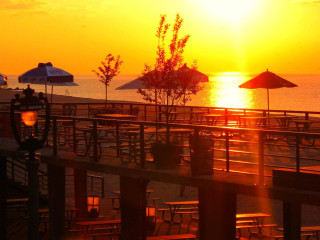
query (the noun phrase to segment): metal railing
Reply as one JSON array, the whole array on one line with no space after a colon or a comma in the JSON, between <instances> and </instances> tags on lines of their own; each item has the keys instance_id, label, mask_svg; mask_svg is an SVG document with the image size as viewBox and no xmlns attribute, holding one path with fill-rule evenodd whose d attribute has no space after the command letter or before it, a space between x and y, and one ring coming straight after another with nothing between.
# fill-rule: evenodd
<instances>
[{"instance_id":1,"label":"metal railing","mask_svg":"<svg viewBox=\"0 0 320 240\"><path fill-rule=\"evenodd\" d=\"M19 184L22 187L27 189L28 185L28 172L25 161L20 160L18 159L8 158L7 163L7 175L8 179L15 183ZM48 178L47 173L41 170L38 170L38 171L39 193L44 196L47 196L48 192Z\"/></svg>"},{"instance_id":2,"label":"metal railing","mask_svg":"<svg viewBox=\"0 0 320 240\"><path fill-rule=\"evenodd\" d=\"M135 149L136 157L133 162L143 168L147 168L147 156L150 155L150 144L146 140L150 138L147 128L160 128L159 133L162 137L168 133L170 136L175 133L175 129L189 129L194 133L205 132L211 134L215 141L214 153L215 170L221 170L227 172L241 172L247 174L257 175L259 178L259 184L264 184L265 177L272 177L271 170L275 168L295 169L298 173L302 169L312 171L308 167L319 163L320 159L317 154L320 149L316 144L308 140L317 141L320 137L320 133L314 133L260 129L254 129L231 127L184 124L172 124L149 122L111 120L94 118L52 116L53 120L53 152L55 156L61 151L68 151L76 153L79 143L79 132L80 126L86 126L86 131L90 132L90 141L84 143L86 150L91 150L88 155L94 162L98 162L100 157L110 157L123 159L122 153L124 148L130 153L130 140L127 135L134 133L136 137L133 141L136 144ZM71 133L72 142L69 147L65 146L63 149L57 142L57 122L61 119L71 119L73 127ZM106 136L101 136L102 130L112 134L111 138ZM187 138L182 137L180 145L187 145ZM135 130L127 130L131 126L135 126ZM156 141L154 136L153 138L151 141ZM283 148L280 152L278 148ZM102 153L105 150L106 154Z\"/></svg>"},{"instance_id":3,"label":"metal railing","mask_svg":"<svg viewBox=\"0 0 320 240\"><path fill-rule=\"evenodd\" d=\"M167 132L168 136L173 136L175 129L179 128L190 129L193 133L200 132L209 132L215 140L214 153L214 169L229 172L236 172L255 175L259 177L259 184L263 184L266 177L272 177L272 169L276 168L293 169L298 172L302 170L313 171L310 167L319 163L320 159L318 152L320 148L317 143L320 138L320 133L289 131L282 131L271 129L254 129L223 126L228 124L228 119L219 126L211 126L195 124L185 124L143 121L120 121L97 118L80 117L76 116L66 116L56 115L52 116L52 132L50 138L54 155L64 151L72 152L77 155L81 146L83 155L91 158L94 162L98 162L100 158L117 158L123 161L132 161L142 168L147 168L150 156L150 143L156 141L155 137L150 138L150 134L147 129L151 128L168 129L164 132L155 135L163 135ZM137 106L144 110L139 113L139 119L148 119L147 112L155 106L144 104L115 103L111 106L115 108L130 109ZM307 120L313 116L317 116L320 112L312 112L277 110L271 110L270 112L286 115L295 113ZM194 108L206 109L206 111L223 111L226 119L228 116L227 112L234 109L198 107L187 107L190 114ZM58 131L62 126L57 125L61 119L69 120L68 131ZM77 104L77 112L90 106L96 106L100 104ZM70 142L61 146L58 141L62 134L69 134L64 136ZM184 153L188 152L188 141L185 136L180 144L184 146ZM262 115L266 115L266 110L256 109L241 109L246 113L254 111L261 111ZM127 126L135 126L135 130L130 130ZM100 132L105 132L103 137Z\"/></svg>"}]
</instances>

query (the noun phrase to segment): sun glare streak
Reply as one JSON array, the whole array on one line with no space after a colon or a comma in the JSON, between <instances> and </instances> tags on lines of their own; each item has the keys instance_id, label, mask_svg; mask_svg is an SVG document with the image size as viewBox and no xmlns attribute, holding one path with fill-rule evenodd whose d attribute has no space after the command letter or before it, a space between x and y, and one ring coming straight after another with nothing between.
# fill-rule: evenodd
<instances>
[{"instance_id":1,"label":"sun glare streak","mask_svg":"<svg viewBox=\"0 0 320 240\"><path fill-rule=\"evenodd\" d=\"M210 77L210 85L209 90L210 102L210 106L228 107L235 108L251 108L253 103L252 98L252 91L244 91L237 86L249 79L245 74L229 72L230 73L222 73L215 75L217 76Z\"/></svg>"}]
</instances>

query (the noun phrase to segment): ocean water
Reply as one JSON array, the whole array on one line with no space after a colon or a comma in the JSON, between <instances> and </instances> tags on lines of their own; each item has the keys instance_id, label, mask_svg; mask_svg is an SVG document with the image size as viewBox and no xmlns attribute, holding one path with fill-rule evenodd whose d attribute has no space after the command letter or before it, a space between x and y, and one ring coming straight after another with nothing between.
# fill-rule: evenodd
<instances>
[{"instance_id":1,"label":"ocean water","mask_svg":"<svg viewBox=\"0 0 320 240\"><path fill-rule=\"evenodd\" d=\"M267 109L267 89L241 89L237 86L257 75L238 73L221 73L215 74L209 77L209 82L202 83L203 89L198 94L193 96L191 101L186 105L199 106L225 107L244 108L256 108ZM290 88L272 89L269 91L270 95L270 109L281 110L320 111L320 74L278 74L282 77L298 85L296 88ZM98 99L105 99L105 85L99 81L96 76L92 75L75 75L74 80L79 86L54 86L53 91L54 94L65 95ZM108 91L108 99L113 100L117 100L136 101L143 102L142 96L138 94L136 90L114 90L118 87L132 80L136 79L139 75L120 75L111 81ZM17 76L8 75L8 88L25 88L27 84L22 84L18 83ZM31 87L38 91L45 91L44 85L31 84ZM48 93L51 93L51 87L48 87Z\"/></svg>"}]
</instances>

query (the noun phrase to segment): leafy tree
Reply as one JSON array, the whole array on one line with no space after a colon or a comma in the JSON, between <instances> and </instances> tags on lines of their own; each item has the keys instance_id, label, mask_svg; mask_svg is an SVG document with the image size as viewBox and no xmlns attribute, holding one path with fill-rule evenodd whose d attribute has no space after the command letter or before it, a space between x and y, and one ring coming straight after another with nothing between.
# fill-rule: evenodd
<instances>
[{"instance_id":1,"label":"leafy tree","mask_svg":"<svg viewBox=\"0 0 320 240\"><path fill-rule=\"evenodd\" d=\"M98 77L101 82L105 85L106 93L105 107L106 105L107 107L107 98L108 94L107 93L107 89L111 80L120 73L119 68L120 70L120 67L123 62L124 61L120 60L120 56L118 55L116 59L112 54L108 54L105 59L105 63L103 60L101 63L102 67L101 65L98 69L98 71L94 70L92 70Z\"/></svg>"},{"instance_id":2,"label":"leafy tree","mask_svg":"<svg viewBox=\"0 0 320 240\"><path fill-rule=\"evenodd\" d=\"M168 32L170 28L170 24L166 23L166 15L161 15L158 29L156 35L158 42L156 54L156 61L154 67L146 64L141 79L144 85L144 89L138 89L137 92L143 96L144 100L158 104L162 104L166 106L165 111L167 123L169 120L169 116L175 105L184 104L191 99L189 95L196 94L201 88L198 79L193 77L193 73L197 68L195 63L191 69L186 67L183 57L184 49L191 35L189 35L179 38L179 34L183 21L179 14L177 14L172 29L172 37L168 45L167 45Z\"/></svg>"}]
</instances>

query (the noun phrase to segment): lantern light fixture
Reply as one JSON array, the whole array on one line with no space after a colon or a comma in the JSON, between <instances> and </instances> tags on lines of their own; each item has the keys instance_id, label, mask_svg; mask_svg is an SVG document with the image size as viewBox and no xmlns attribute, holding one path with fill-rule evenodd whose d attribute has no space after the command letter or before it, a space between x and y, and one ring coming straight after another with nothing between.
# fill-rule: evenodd
<instances>
[{"instance_id":1,"label":"lantern light fixture","mask_svg":"<svg viewBox=\"0 0 320 240\"><path fill-rule=\"evenodd\" d=\"M95 218L99 216L100 210L100 196L96 195L90 195L88 196L87 197L87 204L88 212L88 216L91 217Z\"/></svg>"}]
</instances>

